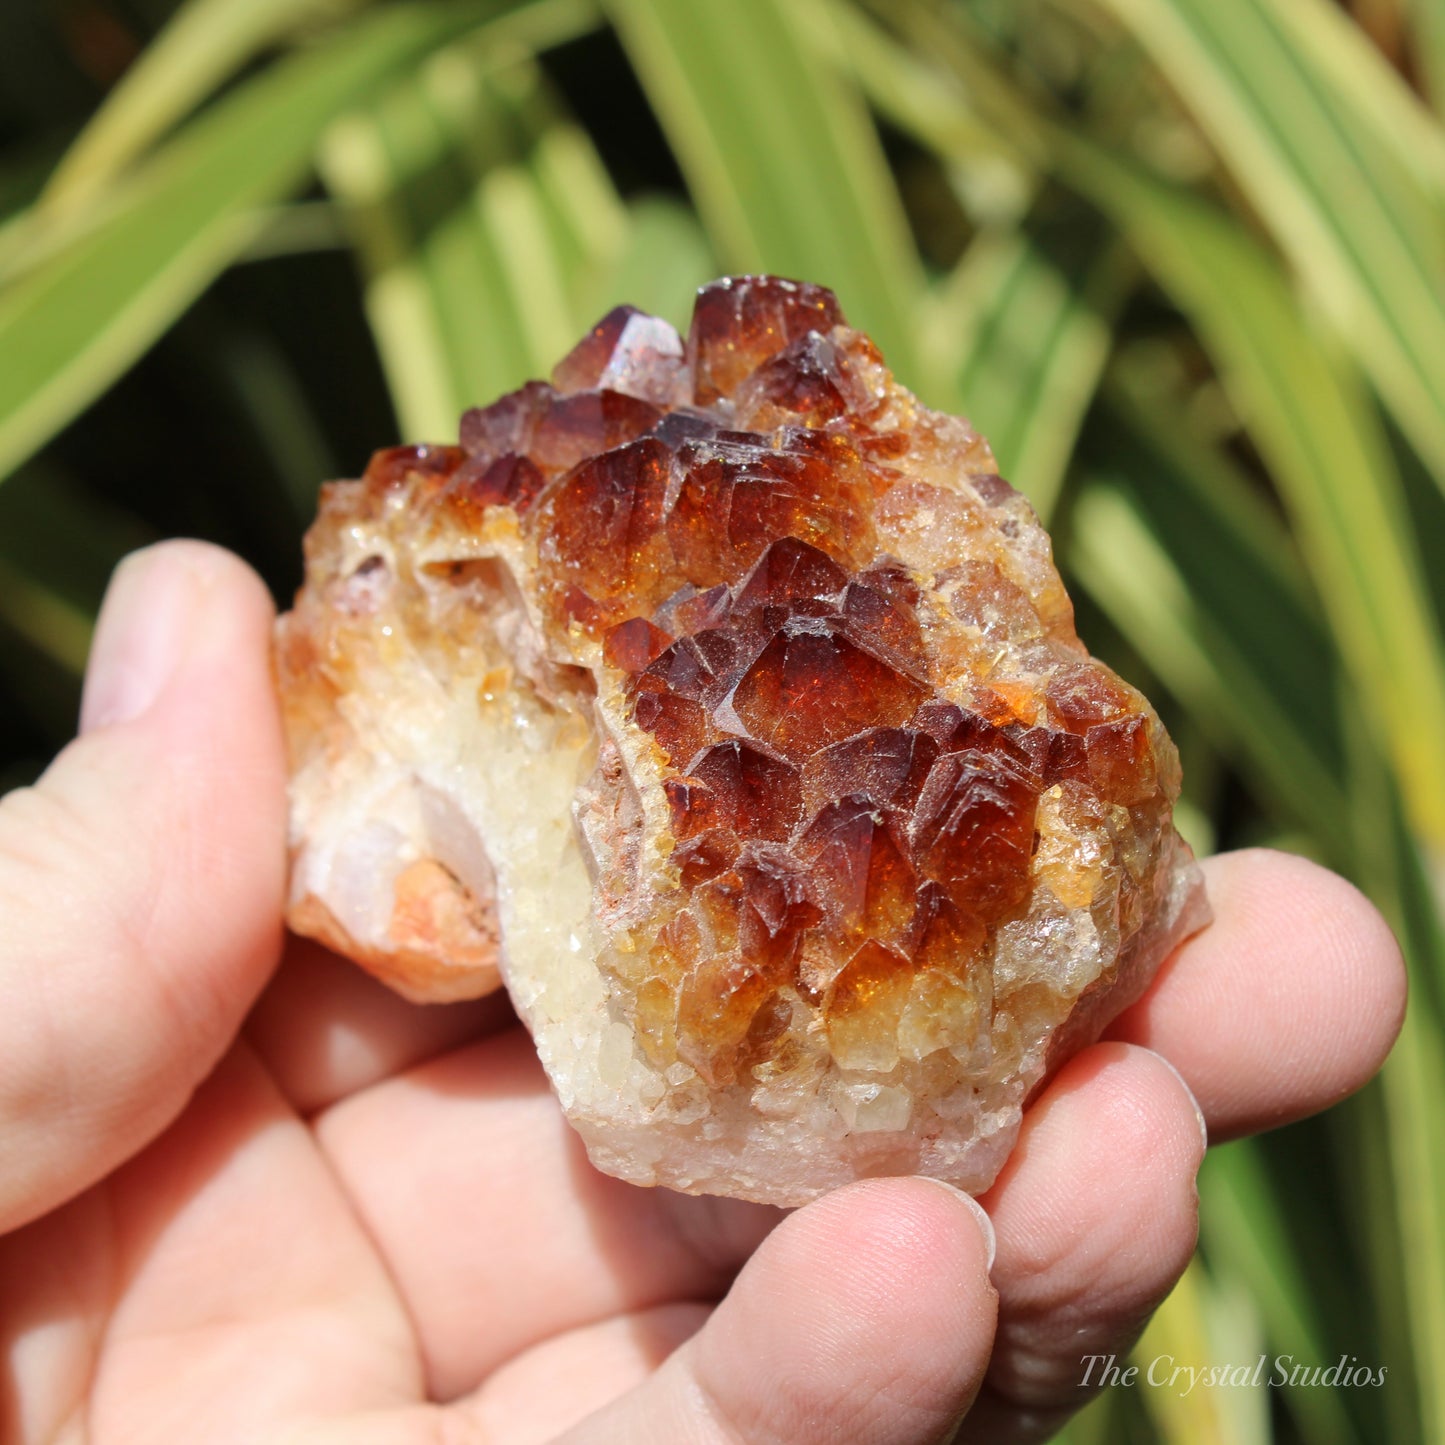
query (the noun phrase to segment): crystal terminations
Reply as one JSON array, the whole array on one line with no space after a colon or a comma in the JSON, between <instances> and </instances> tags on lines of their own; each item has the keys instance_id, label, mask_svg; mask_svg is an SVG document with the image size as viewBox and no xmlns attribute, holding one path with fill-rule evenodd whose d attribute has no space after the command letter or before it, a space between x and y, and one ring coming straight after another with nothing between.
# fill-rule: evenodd
<instances>
[{"instance_id":1,"label":"crystal terminations","mask_svg":"<svg viewBox=\"0 0 1445 1445\"><path fill-rule=\"evenodd\" d=\"M1043 529L968 423L921 407L821 287L743 276L701 290L686 343L664 322L624 307L605 317L552 374L462 418L459 443L379 452L360 481L329 485L307 544L307 580L277 639L293 771L291 920L418 999L473 996L505 981L571 1121L598 1167L632 1181L795 1204L858 1176L923 1171L980 1191L1002 1166L1030 1091L1142 992L1168 950L1207 917L1197 867L1170 822L1179 781L1177 754L1147 700L1084 650Z\"/></svg>"}]
</instances>

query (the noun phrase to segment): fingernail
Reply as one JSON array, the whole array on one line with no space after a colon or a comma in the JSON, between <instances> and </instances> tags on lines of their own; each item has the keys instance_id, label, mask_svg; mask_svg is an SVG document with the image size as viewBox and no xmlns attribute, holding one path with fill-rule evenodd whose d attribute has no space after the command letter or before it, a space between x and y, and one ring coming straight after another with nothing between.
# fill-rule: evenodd
<instances>
[{"instance_id":1,"label":"fingernail","mask_svg":"<svg viewBox=\"0 0 1445 1445\"><path fill-rule=\"evenodd\" d=\"M986 1245L987 1260L986 1271L991 1273L996 1258L997 1246L996 1234L991 1219L977 1199L947 1181L931 1176L914 1176L921 1181L938 1187L948 1191L954 1198L962 1200L973 1212Z\"/></svg>"},{"instance_id":2,"label":"fingernail","mask_svg":"<svg viewBox=\"0 0 1445 1445\"><path fill-rule=\"evenodd\" d=\"M80 721L81 733L136 719L152 706L185 657L205 582L183 548L163 543L130 555L116 568L101 608L85 679Z\"/></svg>"},{"instance_id":3,"label":"fingernail","mask_svg":"<svg viewBox=\"0 0 1445 1445\"><path fill-rule=\"evenodd\" d=\"M1176 1078L1189 1101L1193 1109L1200 1133L1204 1149L1207 1151L1210 1143L1207 1123L1200 1107L1189 1085L1180 1071L1172 1062L1156 1051L1149 1050Z\"/></svg>"}]
</instances>

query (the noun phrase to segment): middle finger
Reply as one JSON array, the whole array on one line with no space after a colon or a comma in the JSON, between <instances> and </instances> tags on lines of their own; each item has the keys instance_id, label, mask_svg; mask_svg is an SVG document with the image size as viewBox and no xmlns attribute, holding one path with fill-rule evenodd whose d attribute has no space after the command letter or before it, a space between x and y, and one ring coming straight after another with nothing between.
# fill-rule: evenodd
<instances>
[{"instance_id":1,"label":"middle finger","mask_svg":"<svg viewBox=\"0 0 1445 1445\"><path fill-rule=\"evenodd\" d=\"M431 1062L343 1101L318 1116L315 1134L384 1257L416 1325L433 1398L451 1399L475 1387L501 1363L559 1332L673 1301L715 1299L783 1213L763 1205L633 1186L596 1172L561 1113L526 1033L517 1028Z\"/></svg>"}]
</instances>

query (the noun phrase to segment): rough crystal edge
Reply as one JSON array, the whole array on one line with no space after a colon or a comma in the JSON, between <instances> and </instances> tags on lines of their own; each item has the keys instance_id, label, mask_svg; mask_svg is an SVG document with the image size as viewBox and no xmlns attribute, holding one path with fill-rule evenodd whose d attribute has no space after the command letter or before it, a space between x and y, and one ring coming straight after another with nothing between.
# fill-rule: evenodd
<instances>
[{"instance_id":1,"label":"rough crystal edge","mask_svg":"<svg viewBox=\"0 0 1445 1445\"><path fill-rule=\"evenodd\" d=\"M645 1159L660 1147L659 1127L654 1120L638 1127L643 1139L633 1142L642 1164L631 1169L617 1157L617 1145L595 1135L598 1128L609 1129L611 1141L632 1136L603 1114L591 1120L584 1112L573 1120L584 1135L591 1133L590 1153L601 1167L630 1178L641 1168L650 1177L634 1179L640 1183L660 1183L694 1192L717 1191L795 1204L860 1175L922 1171L953 1179L975 1190L986 1187L1011 1148L1018 1125L986 1131L963 1146L929 1148L927 1139L909 1162L880 1138L845 1134L846 1147L838 1152L836 1177L798 1187L778 1182L778 1149L799 1135L797 1124L779 1125L774 1139L765 1131L740 1151L734 1138L717 1145L677 1127L672 1137L687 1139L695 1154L686 1171L649 1166ZM1080 995L1070 1015L1048 1042L1046 1057L1036 1058L1008 1083L1034 1092L1057 1062L1099 1036L1115 1016L1143 993L1172 947L1207 920L1207 906L1199 886L1199 874L1181 840L1167 824L1163 847L1174 854L1174 862L1156 861L1153 882L1157 901L1145 911L1145 925L1128 941L1121 960ZM581 1023L582 1039L574 1032L561 1051L578 1059L587 1052L600 1061L615 1021L602 1016ZM738 1094L721 1105L721 1129L734 1114L755 1130L756 1116L745 1099ZM947 1162L959 1153L979 1153L978 1166L965 1174ZM807 1148L798 1150L798 1164L817 1178L818 1160ZM838 1141L805 1127L801 1135L811 1145ZM547 1056L547 1025L537 1020L538 1045ZM999 1107L1018 1109L1019 1098L999 1098ZM711 1163L715 1153L722 1157L721 1167Z\"/></svg>"},{"instance_id":2,"label":"rough crystal edge","mask_svg":"<svg viewBox=\"0 0 1445 1445\"><path fill-rule=\"evenodd\" d=\"M1171 954L1213 919L1201 871L1188 846L1175 831L1172 835L1173 864L1160 867L1162 897L1125 950L1120 963L1086 988L1065 1023L1051 1036L1045 1056L1000 1090L996 1111L1015 1114L1013 1122L965 1139L920 1140L911 1133L820 1135L810 1121L760 1121L743 1095L727 1100L720 1122L724 1137L712 1143L700 1131L654 1120L634 1124L622 1113L607 1119L578 1115L571 1118L596 1168L639 1186L660 1186L691 1194L712 1193L794 1208L859 1178L919 1174L940 1178L974 1195L989 1189L1015 1146L1021 1121L1017 1116L1045 1088L1061 1064L1098 1040L1112 1022L1144 995ZM736 1117L736 1125L746 1124L747 1143L741 1150L727 1124ZM795 1161L795 1181L779 1174L779 1159ZM538 1029L538 1044L545 1049L545 1023ZM679 1156L689 1160L686 1169L676 1165Z\"/></svg>"}]
</instances>

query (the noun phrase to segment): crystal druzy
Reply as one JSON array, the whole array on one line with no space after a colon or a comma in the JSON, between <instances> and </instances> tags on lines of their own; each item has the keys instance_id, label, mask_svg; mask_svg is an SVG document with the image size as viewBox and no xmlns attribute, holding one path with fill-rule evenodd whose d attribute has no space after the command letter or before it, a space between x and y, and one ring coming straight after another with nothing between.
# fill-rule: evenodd
<instances>
[{"instance_id":1,"label":"crystal druzy","mask_svg":"<svg viewBox=\"0 0 1445 1445\"><path fill-rule=\"evenodd\" d=\"M279 633L278 656L293 762L291 920L418 999L464 997L506 983L567 1113L598 1167L632 1181L795 1204L857 1176L919 1171L983 1189L1006 1158L1030 1091L1143 990L1165 953L1204 918L1197 869L1170 821L1180 777L1175 750L1147 700L1083 648L1042 527L967 422L922 407L822 287L744 276L703 288L685 342L666 322L624 307L603 318L552 374L461 418L459 443L382 451L361 480L328 486L307 544L307 581Z\"/></svg>"}]
</instances>

